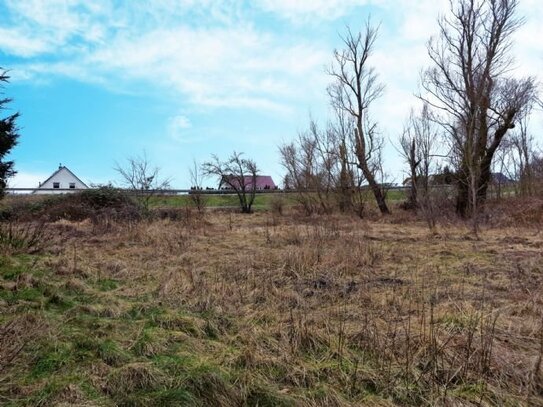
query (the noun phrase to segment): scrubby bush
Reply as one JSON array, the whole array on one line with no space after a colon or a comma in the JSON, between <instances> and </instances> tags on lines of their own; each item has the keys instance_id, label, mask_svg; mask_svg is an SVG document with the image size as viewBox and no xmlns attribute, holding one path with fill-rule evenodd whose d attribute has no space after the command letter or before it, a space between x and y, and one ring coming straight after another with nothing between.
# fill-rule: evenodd
<instances>
[{"instance_id":1,"label":"scrubby bush","mask_svg":"<svg viewBox=\"0 0 543 407\"><path fill-rule=\"evenodd\" d=\"M188 218L190 218L191 212L189 208L157 208L149 212L149 213L152 218L164 220L167 219L171 221L178 221L185 220Z\"/></svg>"},{"instance_id":2,"label":"scrubby bush","mask_svg":"<svg viewBox=\"0 0 543 407\"><path fill-rule=\"evenodd\" d=\"M79 193L79 196L82 203L94 209L113 208L123 208L127 206L134 206L134 201L127 193L119 189L109 186L104 186L97 189L91 189L85 190Z\"/></svg>"},{"instance_id":3,"label":"scrubby bush","mask_svg":"<svg viewBox=\"0 0 543 407\"><path fill-rule=\"evenodd\" d=\"M48 221L56 221L62 219L77 221L89 219L95 223L99 223L106 220L136 220L142 217L141 207L124 191L108 186L95 189L91 189L76 193L43 197L18 197L6 202L4 206L0 211L0 220L8 221L31 221L35 220Z\"/></svg>"},{"instance_id":4,"label":"scrubby bush","mask_svg":"<svg viewBox=\"0 0 543 407\"><path fill-rule=\"evenodd\" d=\"M47 239L45 226L43 222L35 223L17 224L13 222L0 222L0 252L9 254L22 253L27 253L31 254L39 252L43 247L44 243Z\"/></svg>"},{"instance_id":5,"label":"scrubby bush","mask_svg":"<svg viewBox=\"0 0 543 407\"><path fill-rule=\"evenodd\" d=\"M283 215L283 213L285 205L285 198L282 196L278 195L274 195L270 200L269 205L269 207L272 212L273 213L277 215Z\"/></svg>"}]
</instances>

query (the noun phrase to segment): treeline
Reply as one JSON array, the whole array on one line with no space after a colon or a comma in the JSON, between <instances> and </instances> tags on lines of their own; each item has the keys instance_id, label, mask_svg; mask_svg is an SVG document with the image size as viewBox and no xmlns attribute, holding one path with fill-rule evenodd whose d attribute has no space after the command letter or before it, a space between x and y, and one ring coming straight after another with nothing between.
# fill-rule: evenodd
<instances>
[{"instance_id":1,"label":"treeline","mask_svg":"<svg viewBox=\"0 0 543 407\"><path fill-rule=\"evenodd\" d=\"M454 205L460 217L476 219L487 199L493 172L504 174L517 182L519 194L533 195L543 190L543 156L538 152L528 125L532 111L542 105L536 78L515 76L512 52L514 34L525 22L518 14L518 0L451 0L449 12L438 19L438 34L428 40L427 50L432 64L421 71L421 88L416 95L420 106L413 108L395 145L408 173L407 181L410 188L403 208L421 211L431 220L444 191L431 187L445 177L454 188ZM332 80L326 91L333 113L324 126L311 119L306 130L299 133L293 141L279 147L281 162L286 172L284 182L285 188L298 191L298 200L306 212L355 211L363 216L368 191L382 214L390 214L387 198L388 181L382 155L385 141L372 114L372 104L383 94L384 86L372 65L372 56L378 40L378 28L368 20L363 30L355 32L348 28L342 37L342 47L335 50L328 72ZM190 169L196 204L199 208L205 206L201 191L203 177L215 176L237 194L242 212L250 213L254 202L256 181L259 170L253 160L235 152L224 161L215 156L209 161ZM149 206L150 190L165 189L170 180L159 178L157 169L144 157L129 158L127 165L115 167L125 187L141 192L144 208ZM0 192L5 188L6 180L15 173L12 162L4 159L18 140L17 113L0 120ZM8 79L4 70L0 69L0 85ZM11 100L3 97L0 101L0 111Z\"/></svg>"},{"instance_id":2,"label":"treeline","mask_svg":"<svg viewBox=\"0 0 543 407\"><path fill-rule=\"evenodd\" d=\"M517 15L518 0L451 1L449 13L438 19L439 34L428 40L427 48L432 64L421 72L421 90L416 94L421 106L412 110L398 139L396 146L408 170L410 191L404 207L430 213L435 210L435 189L430 186L445 167L450 168L449 175L455 189L455 209L459 216L475 218L485 204L493 171L504 173L519 182L521 194L536 194L538 182L543 176L543 156L536 154L533 138L528 131L529 115L539 102L537 80L533 77L518 77L513 75L513 35L525 21ZM376 45L378 30L369 20L361 32L348 31L342 36L343 48L334 51L332 64L328 72L333 80L327 90L333 116L324 127L311 120L306 131L301 132L295 140L280 147L281 160L286 171L285 186L301 191L299 198L306 211L359 210L363 207L362 185L369 189L381 213L388 214L390 210L386 198L388 185L382 158L384 140L371 113L372 103L383 94L384 87L371 64L372 53Z\"/></svg>"}]
</instances>

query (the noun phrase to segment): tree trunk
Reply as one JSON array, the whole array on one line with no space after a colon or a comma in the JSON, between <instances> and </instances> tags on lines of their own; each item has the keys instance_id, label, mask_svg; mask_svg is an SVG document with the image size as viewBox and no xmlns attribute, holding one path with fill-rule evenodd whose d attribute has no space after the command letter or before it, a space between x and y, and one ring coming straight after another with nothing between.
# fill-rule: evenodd
<instances>
[{"instance_id":1,"label":"tree trunk","mask_svg":"<svg viewBox=\"0 0 543 407\"><path fill-rule=\"evenodd\" d=\"M370 187L375 198L377 204L381 213L386 215L391 214L386 203L385 195L379 185L375 180L373 173L368 169L366 165L361 165L360 167Z\"/></svg>"},{"instance_id":2,"label":"tree trunk","mask_svg":"<svg viewBox=\"0 0 543 407\"><path fill-rule=\"evenodd\" d=\"M466 175L463 174L458 176L457 185L456 211L459 216L463 218L467 218L470 212L470 203L469 180Z\"/></svg>"},{"instance_id":3,"label":"tree trunk","mask_svg":"<svg viewBox=\"0 0 543 407\"><path fill-rule=\"evenodd\" d=\"M386 215L390 214L390 212L386 203L385 196L385 195L382 190L377 183L373 180L374 181L370 183L370 186L372 190L379 208L382 214L386 214Z\"/></svg>"},{"instance_id":4,"label":"tree trunk","mask_svg":"<svg viewBox=\"0 0 543 407\"><path fill-rule=\"evenodd\" d=\"M488 189L491 179L491 164L492 158L487 155L483 159L481 163L480 174L478 182L477 197L477 205L480 206L486 202Z\"/></svg>"},{"instance_id":5,"label":"tree trunk","mask_svg":"<svg viewBox=\"0 0 543 407\"><path fill-rule=\"evenodd\" d=\"M390 212L386 203L385 195L375 179L374 173L370 170L366 156L366 148L362 128L362 124L359 118L357 125L357 129L355 129L356 145L356 154L358 161L358 167L360 168L372 191L381 214L388 215Z\"/></svg>"},{"instance_id":6,"label":"tree trunk","mask_svg":"<svg viewBox=\"0 0 543 407\"><path fill-rule=\"evenodd\" d=\"M482 208L486 201L487 200L488 188L491 181L491 168L494 155L496 151L507 131L509 129L514 127L512 122L515 112L509 112L505 122L501 127L496 130L492 142L488 148L484 149L482 155L481 153L479 168L477 168L478 178L476 181L476 204L478 208Z\"/></svg>"},{"instance_id":7,"label":"tree trunk","mask_svg":"<svg viewBox=\"0 0 543 407\"><path fill-rule=\"evenodd\" d=\"M237 193L240 204L241 212L247 214L251 212L251 208L250 205L248 205L245 193L245 191L238 191Z\"/></svg>"},{"instance_id":8,"label":"tree trunk","mask_svg":"<svg viewBox=\"0 0 543 407\"><path fill-rule=\"evenodd\" d=\"M411 209L416 210L418 207L418 200L417 185L417 181L412 178L410 187L409 194L407 201L407 209Z\"/></svg>"},{"instance_id":9,"label":"tree trunk","mask_svg":"<svg viewBox=\"0 0 543 407\"><path fill-rule=\"evenodd\" d=\"M413 158L411 158L410 161L411 178L410 183L411 184L408 198L407 203L407 208L415 210L418 208L418 182L417 169L416 171L417 164L415 163ZM414 154L414 149L412 151ZM413 145L414 147L414 142Z\"/></svg>"},{"instance_id":10,"label":"tree trunk","mask_svg":"<svg viewBox=\"0 0 543 407\"><path fill-rule=\"evenodd\" d=\"M481 158L481 162L478 168L474 168L473 171L477 171L479 175L475 181L476 187L476 207L481 208L487 200L488 189L491 179L491 165L493 156L487 151L484 157ZM459 177L458 186L456 209L457 214L464 218L469 216L472 210L470 186L470 181L468 176L463 175ZM463 169L462 172L468 174L467 169Z\"/></svg>"},{"instance_id":11,"label":"tree trunk","mask_svg":"<svg viewBox=\"0 0 543 407\"><path fill-rule=\"evenodd\" d=\"M346 147L344 141L340 146L339 150L340 152L340 161L341 165L339 182L340 186L339 190L340 194L339 201L339 208L341 212L346 212L351 210L353 205L352 196L352 188L353 184L348 167Z\"/></svg>"}]
</instances>

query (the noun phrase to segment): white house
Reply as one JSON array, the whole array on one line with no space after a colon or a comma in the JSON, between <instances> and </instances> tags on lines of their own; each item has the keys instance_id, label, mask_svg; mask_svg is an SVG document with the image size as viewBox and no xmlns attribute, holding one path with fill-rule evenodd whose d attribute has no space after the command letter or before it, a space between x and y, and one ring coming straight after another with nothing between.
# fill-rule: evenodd
<instances>
[{"instance_id":1,"label":"white house","mask_svg":"<svg viewBox=\"0 0 543 407\"><path fill-rule=\"evenodd\" d=\"M88 186L82 181L71 171L65 166L59 165L58 170L53 173L49 178L39 184L39 187L33 191L33 194L53 194L70 192L70 190L76 191L88 189Z\"/></svg>"}]
</instances>

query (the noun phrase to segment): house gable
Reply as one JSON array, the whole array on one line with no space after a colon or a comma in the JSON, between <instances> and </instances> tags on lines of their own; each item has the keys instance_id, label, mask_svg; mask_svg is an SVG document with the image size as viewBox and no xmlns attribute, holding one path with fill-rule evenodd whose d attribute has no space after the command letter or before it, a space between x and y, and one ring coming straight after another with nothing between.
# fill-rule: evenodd
<instances>
[{"instance_id":1,"label":"house gable","mask_svg":"<svg viewBox=\"0 0 543 407\"><path fill-rule=\"evenodd\" d=\"M88 186L82 181L70 170L64 166L60 166L52 175L39 185L33 193L55 193L55 191L49 191L49 189L59 189L59 192L67 192L61 190L67 190L71 189L76 190L88 189Z\"/></svg>"}]
</instances>

